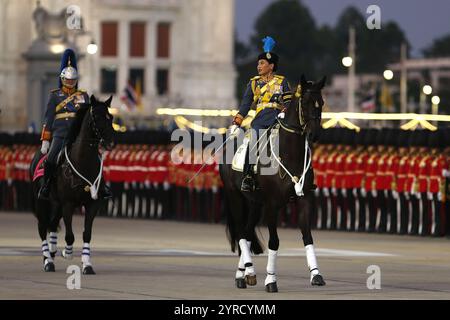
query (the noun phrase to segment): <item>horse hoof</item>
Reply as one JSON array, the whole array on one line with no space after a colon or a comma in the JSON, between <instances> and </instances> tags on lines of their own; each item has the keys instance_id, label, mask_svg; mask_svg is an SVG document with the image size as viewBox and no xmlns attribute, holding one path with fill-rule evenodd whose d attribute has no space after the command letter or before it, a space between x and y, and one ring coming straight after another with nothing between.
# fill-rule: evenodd
<instances>
[{"instance_id":1,"label":"horse hoof","mask_svg":"<svg viewBox=\"0 0 450 320\"><path fill-rule=\"evenodd\" d=\"M47 272L55 272L55 267L54 263L50 262L48 263L44 266L44 271Z\"/></svg>"},{"instance_id":2,"label":"horse hoof","mask_svg":"<svg viewBox=\"0 0 450 320\"><path fill-rule=\"evenodd\" d=\"M244 278L237 278L236 280L235 278L236 287L240 289L244 289L247 288L246 281Z\"/></svg>"},{"instance_id":3,"label":"horse hoof","mask_svg":"<svg viewBox=\"0 0 450 320\"><path fill-rule=\"evenodd\" d=\"M322 286L326 285L326 284L323 278L320 274L316 274L318 275L315 275L311 281L311 285L316 286Z\"/></svg>"},{"instance_id":4,"label":"horse hoof","mask_svg":"<svg viewBox=\"0 0 450 320\"><path fill-rule=\"evenodd\" d=\"M247 285L251 286L255 286L257 283L256 275L246 275L245 277L245 281L247 284Z\"/></svg>"},{"instance_id":5,"label":"horse hoof","mask_svg":"<svg viewBox=\"0 0 450 320\"><path fill-rule=\"evenodd\" d=\"M276 282L272 282L272 283L267 284L265 287L266 292L273 293L279 292L278 291L277 283Z\"/></svg>"},{"instance_id":6,"label":"horse hoof","mask_svg":"<svg viewBox=\"0 0 450 320\"><path fill-rule=\"evenodd\" d=\"M96 274L92 266L87 266L83 268L83 274L86 275L94 275Z\"/></svg>"},{"instance_id":7,"label":"horse hoof","mask_svg":"<svg viewBox=\"0 0 450 320\"><path fill-rule=\"evenodd\" d=\"M71 260L73 259L73 255L71 254L66 254L65 250L63 250L62 255L66 260Z\"/></svg>"}]
</instances>

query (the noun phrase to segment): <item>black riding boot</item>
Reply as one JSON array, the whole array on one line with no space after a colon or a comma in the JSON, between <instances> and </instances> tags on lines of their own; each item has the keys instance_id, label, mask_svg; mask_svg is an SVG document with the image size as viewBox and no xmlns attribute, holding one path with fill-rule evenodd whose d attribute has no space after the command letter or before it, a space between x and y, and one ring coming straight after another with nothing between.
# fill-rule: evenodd
<instances>
[{"instance_id":1,"label":"black riding boot","mask_svg":"<svg viewBox=\"0 0 450 320\"><path fill-rule=\"evenodd\" d=\"M243 177L241 187L241 191L246 192L251 192L255 190L255 182L254 178L253 165L250 164L249 157L249 150L250 146L249 146L246 154L245 161L243 169Z\"/></svg>"},{"instance_id":2,"label":"black riding boot","mask_svg":"<svg viewBox=\"0 0 450 320\"><path fill-rule=\"evenodd\" d=\"M113 197L113 195L110 188L104 183L103 182L103 186L100 190L100 194L103 199L112 199Z\"/></svg>"},{"instance_id":3,"label":"black riding boot","mask_svg":"<svg viewBox=\"0 0 450 320\"><path fill-rule=\"evenodd\" d=\"M44 166L44 183L42 187L40 189L38 195L38 199L44 200L48 200L49 199L50 189L50 185L52 178L54 174L55 165L49 161L45 161Z\"/></svg>"}]
</instances>

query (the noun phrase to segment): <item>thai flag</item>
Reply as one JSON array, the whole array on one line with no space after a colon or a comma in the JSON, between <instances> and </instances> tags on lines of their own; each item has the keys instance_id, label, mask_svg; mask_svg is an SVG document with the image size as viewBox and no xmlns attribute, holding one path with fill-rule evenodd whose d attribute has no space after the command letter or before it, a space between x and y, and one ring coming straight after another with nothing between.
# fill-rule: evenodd
<instances>
[{"instance_id":1,"label":"thai flag","mask_svg":"<svg viewBox=\"0 0 450 320\"><path fill-rule=\"evenodd\" d=\"M136 108L138 101L137 95L135 90L129 81L125 89L124 90L123 94L121 97L122 102L127 106L128 110L132 110Z\"/></svg>"},{"instance_id":2,"label":"thai flag","mask_svg":"<svg viewBox=\"0 0 450 320\"><path fill-rule=\"evenodd\" d=\"M376 107L375 98L374 96L367 96L361 103L361 107L364 112L372 112L374 111Z\"/></svg>"}]
</instances>

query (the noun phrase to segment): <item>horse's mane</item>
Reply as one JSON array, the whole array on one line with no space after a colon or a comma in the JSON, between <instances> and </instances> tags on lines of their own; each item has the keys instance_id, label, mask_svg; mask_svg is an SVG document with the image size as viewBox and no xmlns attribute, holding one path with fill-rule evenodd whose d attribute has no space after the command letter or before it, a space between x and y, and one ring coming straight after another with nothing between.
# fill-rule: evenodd
<instances>
[{"instance_id":1,"label":"horse's mane","mask_svg":"<svg viewBox=\"0 0 450 320\"><path fill-rule=\"evenodd\" d=\"M79 109L76 113L76 114L75 118L70 127L64 143L64 146L70 147L75 141L79 133L80 133L82 124L85 116L87 112L90 108L90 104Z\"/></svg>"}]
</instances>

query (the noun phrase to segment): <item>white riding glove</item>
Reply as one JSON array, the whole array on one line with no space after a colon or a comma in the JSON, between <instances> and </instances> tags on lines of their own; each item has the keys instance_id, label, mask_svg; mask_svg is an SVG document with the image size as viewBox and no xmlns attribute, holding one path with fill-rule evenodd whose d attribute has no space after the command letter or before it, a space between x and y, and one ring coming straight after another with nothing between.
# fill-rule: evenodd
<instances>
[{"instance_id":1,"label":"white riding glove","mask_svg":"<svg viewBox=\"0 0 450 320\"><path fill-rule=\"evenodd\" d=\"M239 132L239 126L235 124L229 127L231 128L229 129L231 137L232 136L237 136Z\"/></svg>"},{"instance_id":2,"label":"white riding glove","mask_svg":"<svg viewBox=\"0 0 450 320\"><path fill-rule=\"evenodd\" d=\"M47 154L48 151L50 146L50 142L48 140L44 140L43 139L41 148L41 152L43 155Z\"/></svg>"},{"instance_id":3,"label":"white riding glove","mask_svg":"<svg viewBox=\"0 0 450 320\"><path fill-rule=\"evenodd\" d=\"M277 117L280 119L284 119L285 117L285 112L280 112Z\"/></svg>"}]
</instances>

